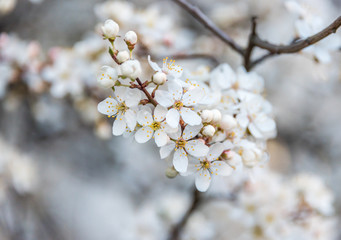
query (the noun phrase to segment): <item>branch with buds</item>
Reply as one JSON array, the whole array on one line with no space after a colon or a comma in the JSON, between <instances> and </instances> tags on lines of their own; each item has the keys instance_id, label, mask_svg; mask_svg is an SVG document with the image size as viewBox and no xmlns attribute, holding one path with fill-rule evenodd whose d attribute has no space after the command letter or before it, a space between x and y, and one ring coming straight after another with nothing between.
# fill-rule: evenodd
<instances>
[{"instance_id":1,"label":"branch with buds","mask_svg":"<svg viewBox=\"0 0 341 240\"><path fill-rule=\"evenodd\" d=\"M255 17L252 18L252 24L251 31L247 47L245 48L240 45L234 41L231 37L216 26L211 19L210 19L197 7L190 3L186 0L173 0L183 8L202 24L209 30L238 53L239 53L244 60L244 66L247 71L249 71L258 64L270 57L281 54L297 53L303 49L314 44L327 37L331 34L336 32L341 25L341 15L333 22L328 26L319 32L309 37L294 42L288 45L277 45L266 41L261 39L258 35L256 31L256 27L257 23ZM254 60L251 59L254 47L258 47L268 51L268 53Z\"/></svg>"}]
</instances>

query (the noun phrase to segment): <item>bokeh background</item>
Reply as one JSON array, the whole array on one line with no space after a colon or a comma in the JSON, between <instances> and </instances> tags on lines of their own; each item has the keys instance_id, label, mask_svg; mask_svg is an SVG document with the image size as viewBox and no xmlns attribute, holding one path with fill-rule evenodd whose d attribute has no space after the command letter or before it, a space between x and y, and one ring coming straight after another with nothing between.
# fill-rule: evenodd
<instances>
[{"instance_id":1,"label":"bokeh background","mask_svg":"<svg viewBox=\"0 0 341 240\"><path fill-rule=\"evenodd\" d=\"M20 72L7 83L0 104L0 239L81 239L86 240L117 239L163 239L171 225L180 219L190 204L192 182L180 177L173 179L166 178L164 172L168 164L160 160L156 147L151 143L142 145L126 139L111 136L111 121L100 116L97 112L97 103L108 93L96 87L96 70L104 63L111 61L104 51L101 57L95 55L107 46L96 31L96 25L108 17L98 7L104 0L45 0L41 2L18 0L12 10L0 15L0 32L8 33L13 44L11 54L23 59L29 42L34 41L42 47L38 56L50 65L58 46L66 52L74 50L78 53L60 60L59 72L53 72L52 80L42 84L30 76L31 85L21 80ZM273 104L278 130L277 138L269 142L270 168L288 177L300 172L313 173L321 177L334 194L336 214L341 217L341 123L341 78L340 71L341 55L339 50L331 52L333 59L329 64L321 64L302 54L286 55L271 58L254 69L265 78L266 97ZM145 11L146 24L163 17L156 29L164 34L178 33L171 36L173 42L181 42L180 46L147 46L147 51L158 57L180 53L206 53L237 68L241 60L227 47L214 37L190 16L171 1L136 0L128 2L141 12ZM265 0L211 1L193 0L222 28L243 44L247 38L250 17L256 14L259 18L258 32L265 38L277 43L287 43L295 36L292 26L293 20L284 13L283 6L276 1ZM326 22L331 22L341 11L341 0L328 1L311 1ZM67 90L52 92L47 90L66 74L83 86L81 91L73 86L66 86ZM179 62L190 67L205 64L213 68L211 61L199 60ZM148 31L137 25L129 26L129 18L123 28ZM162 222L158 217L161 213L167 216ZM121 21L130 14L123 11ZM69 68L70 72L62 71L63 67ZM144 54L146 50L141 48L140 55ZM0 58L0 65L6 64ZM132 232L140 233L138 238ZM26 62L34 64L30 58ZM22 71L28 70L26 64ZM1 41L5 42L4 34ZM47 72L45 76L52 76Z\"/></svg>"}]
</instances>

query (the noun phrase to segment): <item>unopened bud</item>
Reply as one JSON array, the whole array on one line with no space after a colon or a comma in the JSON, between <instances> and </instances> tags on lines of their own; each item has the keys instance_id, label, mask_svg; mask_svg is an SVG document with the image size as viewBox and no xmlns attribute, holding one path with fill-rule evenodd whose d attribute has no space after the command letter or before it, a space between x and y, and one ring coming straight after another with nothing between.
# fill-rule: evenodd
<instances>
[{"instance_id":1,"label":"unopened bud","mask_svg":"<svg viewBox=\"0 0 341 240\"><path fill-rule=\"evenodd\" d=\"M117 23L110 19L107 19L104 24L101 28L104 36L105 37L112 40L115 39L119 31L119 25Z\"/></svg>"},{"instance_id":2,"label":"unopened bud","mask_svg":"<svg viewBox=\"0 0 341 240\"><path fill-rule=\"evenodd\" d=\"M165 83L167 79L167 77L165 73L161 72L157 72L153 75L152 80L156 85L161 85Z\"/></svg>"},{"instance_id":3,"label":"unopened bud","mask_svg":"<svg viewBox=\"0 0 341 240\"><path fill-rule=\"evenodd\" d=\"M135 60L128 60L124 62L124 63L120 65L121 67L121 71L122 75L123 75L132 79L135 79L141 75L142 71L141 66L139 61Z\"/></svg>"},{"instance_id":4,"label":"unopened bud","mask_svg":"<svg viewBox=\"0 0 341 240\"><path fill-rule=\"evenodd\" d=\"M165 172L165 175L169 178L175 178L178 174L178 173L173 166L172 167L168 167Z\"/></svg>"},{"instance_id":5,"label":"unopened bud","mask_svg":"<svg viewBox=\"0 0 341 240\"><path fill-rule=\"evenodd\" d=\"M221 128L225 130L229 130L235 128L237 126L237 122L235 118L233 116L229 115L225 114L227 115L223 115L223 116L220 123Z\"/></svg>"},{"instance_id":6,"label":"unopened bud","mask_svg":"<svg viewBox=\"0 0 341 240\"><path fill-rule=\"evenodd\" d=\"M129 50L133 50L135 45L137 42L137 34L133 31L128 31L125 35L124 39L127 45Z\"/></svg>"},{"instance_id":7,"label":"unopened bud","mask_svg":"<svg viewBox=\"0 0 341 240\"><path fill-rule=\"evenodd\" d=\"M213 118L213 114L211 110L203 110L201 114L202 121L205 122L211 122Z\"/></svg>"},{"instance_id":8,"label":"unopened bud","mask_svg":"<svg viewBox=\"0 0 341 240\"><path fill-rule=\"evenodd\" d=\"M116 57L119 62L122 63L128 60L129 60L130 56L129 52L127 51L120 51L117 55Z\"/></svg>"},{"instance_id":9,"label":"unopened bud","mask_svg":"<svg viewBox=\"0 0 341 240\"><path fill-rule=\"evenodd\" d=\"M212 125L208 125L204 127L202 133L204 136L212 137L213 136L215 132L215 129Z\"/></svg>"},{"instance_id":10,"label":"unopened bud","mask_svg":"<svg viewBox=\"0 0 341 240\"><path fill-rule=\"evenodd\" d=\"M212 110L213 115L212 122L217 123L221 121L222 116L219 110L215 109Z\"/></svg>"}]
</instances>

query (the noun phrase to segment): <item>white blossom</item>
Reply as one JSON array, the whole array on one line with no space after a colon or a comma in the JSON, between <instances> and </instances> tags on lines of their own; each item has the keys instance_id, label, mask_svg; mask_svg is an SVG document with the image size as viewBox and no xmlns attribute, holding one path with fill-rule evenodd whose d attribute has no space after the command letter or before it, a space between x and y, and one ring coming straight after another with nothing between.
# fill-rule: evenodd
<instances>
[{"instance_id":1,"label":"white blossom","mask_svg":"<svg viewBox=\"0 0 341 240\"><path fill-rule=\"evenodd\" d=\"M101 28L104 36L107 38L111 39L115 39L119 31L119 25L114 21L110 19L107 19L104 24Z\"/></svg>"}]
</instances>

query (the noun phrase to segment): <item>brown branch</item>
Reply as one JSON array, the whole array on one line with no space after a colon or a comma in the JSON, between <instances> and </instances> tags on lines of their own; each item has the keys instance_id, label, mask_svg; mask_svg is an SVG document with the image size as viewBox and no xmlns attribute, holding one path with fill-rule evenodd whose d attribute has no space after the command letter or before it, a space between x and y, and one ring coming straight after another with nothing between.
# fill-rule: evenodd
<instances>
[{"instance_id":1,"label":"brown branch","mask_svg":"<svg viewBox=\"0 0 341 240\"><path fill-rule=\"evenodd\" d=\"M242 55L244 55L244 49L239 45L229 36L215 25L212 20L211 20L197 7L191 4L185 0L172 0L174 1L179 5L182 7L189 13L206 27L219 38L227 44L236 51Z\"/></svg>"},{"instance_id":2,"label":"brown branch","mask_svg":"<svg viewBox=\"0 0 341 240\"><path fill-rule=\"evenodd\" d=\"M194 188L192 200L192 204L178 224L175 225L172 229L170 233L168 240L180 240L180 235L188 220L192 213L197 209L201 202L200 193L195 189Z\"/></svg>"},{"instance_id":3,"label":"brown branch","mask_svg":"<svg viewBox=\"0 0 341 240\"><path fill-rule=\"evenodd\" d=\"M144 92L148 99L150 103L151 103L155 106L159 105L158 104L155 100L146 89L145 86L146 84L141 82L139 78L136 78L136 80L139 86L138 88Z\"/></svg>"},{"instance_id":4,"label":"brown branch","mask_svg":"<svg viewBox=\"0 0 341 240\"><path fill-rule=\"evenodd\" d=\"M341 16L339 16L335 21L325 28L319 32L305 39L297 41L291 44L287 45L276 45L260 39L257 35L254 40L254 45L260 48L265 49L271 53L275 54L290 53L295 53L309 46L314 44L330 35L331 34L336 32L337 30L341 25Z\"/></svg>"},{"instance_id":5,"label":"brown branch","mask_svg":"<svg viewBox=\"0 0 341 240\"><path fill-rule=\"evenodd\" d=\"M244 65L246 70L249 71L251 67L251 62L250 64L251 59L251 55L254 47L255 46L254 41L257 36L256 31L256 17L252 17L252 23L251 32L249 36L248 47L247 47L245 52L244 53Z\"/></svg>"}]
</instances>

